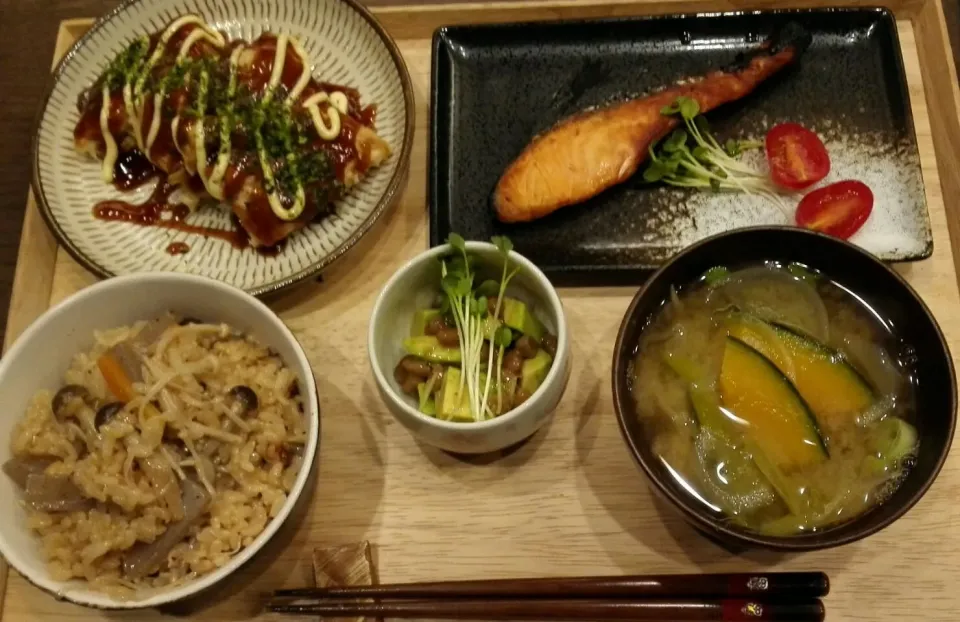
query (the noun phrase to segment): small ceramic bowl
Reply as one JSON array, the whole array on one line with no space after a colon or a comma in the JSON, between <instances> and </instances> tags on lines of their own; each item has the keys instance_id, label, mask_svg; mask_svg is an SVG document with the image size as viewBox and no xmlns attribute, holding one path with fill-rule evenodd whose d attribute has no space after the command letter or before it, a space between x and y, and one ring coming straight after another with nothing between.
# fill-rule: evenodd
<instances>
[{"instance_id":1,"label":"small ceramic bowl","mask_svg":"<svg viewBox=\"0 0 960 622\"><path fill-rule=\"evenodd\" d=\"M0 503L0 554L30 582L57 597L82 605L108 609L126 609L153 607L189 597L224 579L257 553L285 521L302 493L313 465L318 443L320 422L315 380L308 360L292 333L268 307L252 296L225 284L203 277L165 273L144 273L106 280L84 289L49 310L33 323L6 354L0 364L0 393L4 400L5 416L0 419L0 465L11 457L9 440L14 426L26 409L33 395L41 389L55 390L63 384L63 375L75 354L88 350L94 341L93 331L117 327L158 316L167 311L211 321L223 322L254 337L277 352L288 367L297 374L308 430L303 466L283 507L251 544L240 551L224 566L185 584L135 597L120 599L92 589L83 581L57 581L48 572L39 540L26 526L26 513L18 502ZM19 497L14 484L6 475L0 474L0 498L11 500Z\"/></svg>"},{"instance_id":2,"label":"small ceramic bowl","mask_svg":"<svg viewBox=\"0 0 960 622\"><path fill-rule=\"evenodd\" d=\"M419 411L414 400L402 392L393 375L393 370L405 353L402 346L403 339L409 335L411 321L416 311L429 307L439 291L441 257L450 253L451 247L444 245L429 250L412 259L391 277L376 300L369 327L368 353L380 395L393 415L412 433L423 442L453 453L476 454L500 450L526 439L544 425L560 401L569 377L570 347L565 316L559 297L547 277L528 259L511 250L510 263L520 269L507 288L507 294L526 302L535 315L558 338L557 352L551 368L543 383L531 397L518 407L496 418L480 422L451 422L425 415ZM482 242L467 242L468 252L478 257L480 265L499 271L503 265L499 250L493 244Z\"/></svg>"},{"instance_id":3,"label":"small ceramic bowl","mask_svg":"<svg viewBox=\"0 0 960 622\"><path fill-rule=\"evenodd\" d=\"M835 238L794 227L756 227L735 230L705 239L679 253L650 278L634 298L623 319L615 346L612 372L614 405L625 441L656 492L669 501L696 529L733 548L756 547L789 551L824 549L862 539L890 525L916 504L934 482L949 452L956 424L957 388L952 358L940 327L920 297L900 275L864 250ZM669 296L671 286L690 284L711 267L743 265L768 260L805 264L842 284L849 283L864 302L897 328L899 338L914 349L918 360L912 372L915 385L919 450L914 466L892 496L876 507L844 523L815 532L784 537L765 535L743 529L700 504L669 474L654 451L639 417L631 391L632 365L641 334Z\"/></svg>"}]
</instances>

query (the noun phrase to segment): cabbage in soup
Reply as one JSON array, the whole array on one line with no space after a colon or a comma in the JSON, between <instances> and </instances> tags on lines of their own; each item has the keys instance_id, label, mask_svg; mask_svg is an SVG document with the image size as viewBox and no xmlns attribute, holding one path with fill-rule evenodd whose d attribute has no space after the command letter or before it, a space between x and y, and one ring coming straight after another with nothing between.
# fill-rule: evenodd
<instances>
[{"instance_id":1,"label":"cabbage in soup","mask_svg":"<svg viewBox=\"0 0 960 622\"><path fill-rule=\"evenodd\" d=\"M699 281L672 293L642 334L633 367L632 393L647 437L664 468L686 491L715 512L744 528L765 534L785 536L821 530L856 517L889 497L908 472L919 443L911 422L914 415L913 385L898 357L898 343L885 321L845 287L803 266L770 262L732 271L722 266L709 270Z\"/></svg>"}]
</instances>

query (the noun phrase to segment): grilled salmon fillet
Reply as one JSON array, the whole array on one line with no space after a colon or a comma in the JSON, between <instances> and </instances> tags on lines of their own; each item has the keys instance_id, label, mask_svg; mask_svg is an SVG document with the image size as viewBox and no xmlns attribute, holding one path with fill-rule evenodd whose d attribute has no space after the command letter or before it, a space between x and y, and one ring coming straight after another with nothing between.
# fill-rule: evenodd
<instances>
[{"instance_id":1,"label":"grilled salmon fillet","mask_svg":"<svg viewBox=\"0 0 960 622\"><path fill-rule=\"evenodd\" d=\"M584 201L631 177L647 157L649 147L672 131L682 121L675 115L661 115L661 109L672 104L681 96L695 99L704 113L749 94L763 81L797 60L810 43L810 35L796 23L787 25L752 54L739 58L731 68L715 71L648 96L573 115L536 137L507 168L497 184L492 200L498 220L508 223L531 221L547 215L562 207Z\"/></svg>"}]
</instances>

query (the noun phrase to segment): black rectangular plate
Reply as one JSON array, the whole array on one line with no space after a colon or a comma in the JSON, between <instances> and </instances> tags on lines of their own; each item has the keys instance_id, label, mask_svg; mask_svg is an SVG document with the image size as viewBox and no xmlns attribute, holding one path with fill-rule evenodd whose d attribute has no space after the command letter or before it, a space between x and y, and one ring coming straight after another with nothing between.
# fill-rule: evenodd
<instances>
[{"instance_id":1,"label":"black rectangular plate","mask_svg":"<svg viewBox=\"0 0 960 622\"><path fill-rule=\"evenodd\" d=\"M685 245L677 232L684 217L687 244L697 235L697 222L683 211L689 192L643 185L640 175L580 205L567 207L534 222L516 225L498 223L490 205L490 195L502 172L533 137L568 115L588 107L635 96L730 64L738 52L750 50L787 21L797 21L813 34L813 42L797 67L791 68L761 85L752 95L709 114L716 135L762 135L773 118L868 135L882 143L899 145L903 166L914 170L919 189L916 244L908 250L880 249L882 259L909 260L930 256L929 223L923 196L916 142L895 21L887 10L870 8L773 11L600 20L444 27L434 33L433 46L429 192L431 246L443 243L451 231L480 241L495 235L509 235L518 251L531 259L559 284L635 283ZM761 223L743 223L732 217L730 227Z\"/></svg>"}]
</instances>

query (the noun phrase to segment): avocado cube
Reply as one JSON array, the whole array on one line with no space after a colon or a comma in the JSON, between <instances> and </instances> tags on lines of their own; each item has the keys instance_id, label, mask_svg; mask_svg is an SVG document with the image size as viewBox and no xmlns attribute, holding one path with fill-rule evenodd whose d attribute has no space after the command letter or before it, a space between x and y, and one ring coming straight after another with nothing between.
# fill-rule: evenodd
<instances>
[{"instance_id":1,"label":"avocado cube","mask_svg":"<svg viewBox=\"0 0 960 622\"><path fill-rule=\"evenodd\" d=\"M503 319L505 324L509 327L523 334L531 337L539 341L544 337L545 330L542 324L533 314L524 302L506 296L503 301Z\"/></svg>"},{"instance_id":2,"label":"avocado cube","mask_svg":"<svg viewBox=\"0 0 960 622\"><path fill-rule=\"evenodd\" d=\"M441 388L436 401L437 416L442 419L454 421L474 421L470 411L470 403L469 392L465 383L461 390L461 369L451 367L446 370Z\"/></svg>"},{"instance_id":3,"label":"avocado cube","mask_svg":"<svg viewBox=\"0 0 960 622\"><path fill-rule=\"evenodd\" d=\"M542 349L539 349L534 357L523 362L521 372L522 376L521 387L524 391L531 395L538 389L545 379L552 365L552 357Z\"/></svg>"},{"instance_id":4,"label":"avocado cube","mask_svg":"<svg viewBox=\"0 0 960 622\"><path fill-rule=\"evenodd\" d=\"M433 318L440 316L440 309L422 309L415 312L411 327L410 335L414 337L426 335L425 334L426 327Z\"/></svg>"},{"instance_id":5,"label":"avocado cube","mask_svg":"<svg viewBox=\"0 0 960 622\"><path fill-rule=\"evenodd\" d=\"M426 415L435 417L437 413L435 400L432 398L428 398L419 408L420 412Z\"/></svg>"},{"instance_id":6,"label":"avocado cube","mask_svg":"<svg viewBox=\"0 0 960 622\"><path fill-rule=\"evenodd\" d=\"M461 353L459 348L454 348L442 346L436 337L423 335L405 338L403 344L404 350L409 354L426 360L431 362L444 363L460 363L461 359Z\"/></svg>"},{"instance_id":7,"label":"avocado cube","mask_svg":"<svg viewBox=\"0 0 960 622\"><path fill-rule=\"evenodd\" d=\"M492 341L497 331L502 324L497 318L488 315L484 320L483 332L484 338L489 341Z\"/></svg>"},{"instance_id":8,"label":"avocado cube","mask_svg":"<svg viewBox=\"0 0 960 622\"><path fill-rule=\"evenodd\" d=\"M427 383L423 382L418 384L419 408L420 412L429 416L436 416L436 405L435 401L428 391L427 387Z\"/></svg>"}]
</instances>

